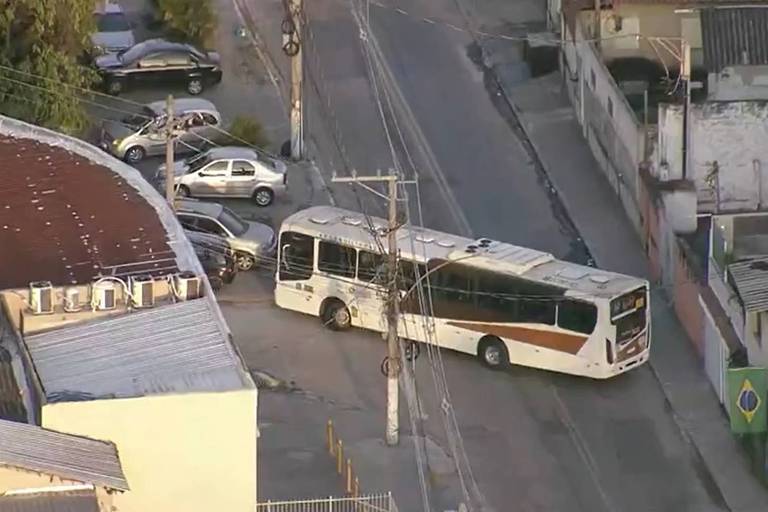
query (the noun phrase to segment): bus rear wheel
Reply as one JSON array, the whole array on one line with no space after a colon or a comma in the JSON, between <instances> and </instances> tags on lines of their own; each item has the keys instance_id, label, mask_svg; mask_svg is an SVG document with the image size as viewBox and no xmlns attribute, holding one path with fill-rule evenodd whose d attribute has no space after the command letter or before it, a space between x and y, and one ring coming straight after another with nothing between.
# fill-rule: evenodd
<instances>
[{"instance_id":1,"label":"bus rear wheel","mask_svg":"<svg viewBox=\"0 0 768 512\"><path fill-rule=\"evenodd\" d=\"M351 315L349 310L343 302L337 299L330 299L323 308L321 316L324 325L332 330L339 331L348 330L351 326Z\"/></svg>"},{"instance_id":2,"label":"bus rear wheel","mask_svg":"<svg viewBox=\"0 0 768 512\"><path fill-rule=\"evenodd\" d=\"M509 367L509 357L507 349L505 345L500 339L493 336L486 336L480 340L478 347L478 356L483 365L494 370L501 370Z\"/></svg>"}]
</instances>

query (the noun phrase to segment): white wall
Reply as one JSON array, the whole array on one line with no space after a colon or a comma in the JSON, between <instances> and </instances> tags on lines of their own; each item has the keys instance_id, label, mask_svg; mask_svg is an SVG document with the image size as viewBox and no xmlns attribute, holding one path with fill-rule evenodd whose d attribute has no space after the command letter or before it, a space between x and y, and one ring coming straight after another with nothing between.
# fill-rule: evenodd
<instances>
[{"instance_id":1,"label":"white wall","mask_svg":"<svg viewBox=\"0 0 768 512\"><path fill-rule=\"evenodd\" d=\"M45 405L42 411L42 426L64 432L112 441L116 444L125 475L132 491L115 496L115 505L120 512L208 512L215 511L238 512L254 512L256 503L257 391L253 389L220 393L200 393L181 395L160 395L129 399L88 401Z\"/></svg>"},{"instance_id":2,"label":"white wall","mask_svg":"<svg viewBox=\"0 0 768 512\"><path fill-rule=\"evenodd\" d=\"M718 74L710 73L708 77L708 101L733 101L768 100L768 66L762 66L734 66L725 68Z\"/></svg>"},{"instance_id":3,"label":"white wall","mask_svg":"<svg viewBox=\"0 0 768 512\"><path fill-rule=\"evenodd\" d=\"M699 201L698 212L717 212L716 182L712 179L707 183L717 161L719 181L719 212L756 210L768 207L768 102L733 102L717 103L711 102L691 105L690 121L691 165L687 177L695 182ZM667 179L682 179L682 105L660 105L658 140L653 171L660 176L662 165L667 162Z\"/></svg>"},{"instance_id":4,"label":"white wall","mask_svg":"<svg viewBox=\"0 0 768 512\"><path fill-rule=\"evenodd\" d=\"M645 146L645 131L592 44L585 42L585 32L578 17L575 21L575 44L567 22L563 27L563 71L569 94L589 145L601 169L621 200L629 217L639 230L638 185L640 163L644 160Z\"/></svg>"}]
</instances>

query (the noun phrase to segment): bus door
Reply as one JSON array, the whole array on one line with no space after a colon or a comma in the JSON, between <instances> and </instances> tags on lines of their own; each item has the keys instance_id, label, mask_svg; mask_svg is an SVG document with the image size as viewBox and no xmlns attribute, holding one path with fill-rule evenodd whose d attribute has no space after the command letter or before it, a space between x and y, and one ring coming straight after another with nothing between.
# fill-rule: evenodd
<instances>
[{"instance_id":1,"label":"bus door","mask_svg":"<svg viewBox=\"0 0 768 512\"><path fill-rule=\"evenodd\" d=\"M355 303L359 317L360 325L368 329L383 332L386 327L385 317L386 277L386 256L361 249L358 253L357 278L357 284L355 294Z\"/></svg>"},{"instance_id":2,"label":"bus door","mask_svg":"<svg viewBox=\"0 0 768 512\"><path fill-rule=\"evenodd\" d=\"M310 314L316 314L319 307L319 301L315 291L314 275L315 241L313 237L300 233L287 231L281 233L278 251L278 277L276 285L276 299L278 305Z\"/></svg>"}]
</instances>

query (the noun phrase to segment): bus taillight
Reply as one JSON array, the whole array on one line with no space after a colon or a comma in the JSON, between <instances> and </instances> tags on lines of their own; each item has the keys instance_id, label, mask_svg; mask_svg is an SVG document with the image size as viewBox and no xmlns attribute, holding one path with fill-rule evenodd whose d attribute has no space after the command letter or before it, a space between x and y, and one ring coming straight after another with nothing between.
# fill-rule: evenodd
<instances>
[{"instance_id":1,"label":"bus taillight","mask_svg":"<svg viewBox=\"0 0 768 512\"><path fill-rule=\"evenodd\" d=\"M614 358L612 346L612 342L608 339L606 339L606 356L608 364L613 364L614 360Z\"/></svg>"}]
</instances>

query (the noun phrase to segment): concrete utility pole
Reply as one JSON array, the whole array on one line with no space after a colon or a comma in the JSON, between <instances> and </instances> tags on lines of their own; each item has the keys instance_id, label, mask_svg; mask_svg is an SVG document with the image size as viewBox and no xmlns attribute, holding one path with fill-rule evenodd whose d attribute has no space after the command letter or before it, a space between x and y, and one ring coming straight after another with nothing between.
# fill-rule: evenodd
<instances>
[{"instance_id":1,"label":"concrete utility pole","mask_svg":"<svg viewBox=\"0 0 768 512\"><path fill-rule=\"evenodd\" d=\"M368 176L358 177L354 172L351 177L340 178L335 176L331 179L335 183L351 183L358 184L377 195L388 199L388 256L387 275L388 293L386 306L388 354L384 365L387 371L387 392L386 441L389 446L396 446L399 442L399 393L398 380L401 369L401 364L398 334L399 307L400 295L397 280L397 264L398 260L397 249L397 186L399 182L398 176L391 174L384 176ZM385 196L367 186L371 182L388 182L388 194Z\"/></svg>"},{"instance_id":2,"label":"concrete utility pole","mask_svg":"<svg viewBox=\"0 0 768 512\"><path fill-rule=\"evenodd\" d=\"M304 123L303 112L304 108L303 95L303 48L304 44L303 17L303 0L289 0L289 14L293 31L287 35L289 39L283 44L283 50L291 59L290 127L291 131L291 156L295 161L304 158Z\"/></svg>"},{"instance_id":3,"label":"concrete utility pole","mask_svg":"<svg viewBox=\"0 0 768 512\"><path fill-rule=\"evenodd\" d=\"M682 55L681 64L681 76L685 83L683 113L683 120L682 167L682 179L687 179L688 173L690 166L690 155L691 151L690 144L690 114L691 92L691 51L690 46L687 41L682 40L681 45L681 51Z\"/></svg>"},{"instance_id":4,"label":"concrete utility pole","mask_svg":"<svg viewBox=\"0 0 768 512\"><path fill-rule=\"evenodd\" d=\"M169 203L172 209L175 209L175 185L174 180L175 176L174 167L174 119L173 96L169 94L167 98L166 141L166 158L165 181L165 191L166 199Z\"/></svg>"}]
</instances>

